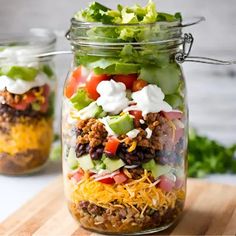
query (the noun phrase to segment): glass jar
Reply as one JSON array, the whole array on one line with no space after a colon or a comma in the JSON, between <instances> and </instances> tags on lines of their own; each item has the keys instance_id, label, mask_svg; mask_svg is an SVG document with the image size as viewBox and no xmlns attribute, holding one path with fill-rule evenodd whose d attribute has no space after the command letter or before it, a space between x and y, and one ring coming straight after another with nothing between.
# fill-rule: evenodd
<instances>
[{"instance_id":1,"label":"glass jar","mask_svg":"<svg viewBox=\"0 0 236 236\"><path fill-rule=\"evenodd\" d=\"M54 49L56 39L53 33L44 29L32 29L26 34L19 34L15 35L7 34L2 34L0 40L0 173L10 175L20 175L34 172L42 167L48 159L50 148L53 138L53 116L55 89L55 75L51 58L47 58L40 60L33 55L48 52Z\"/></svg>"},{"instance_id":2,"label":"glass jar","mask_svg":"<svg viewBox=\"0 0 236 236\"><path fill-rule=\"evenodd\" d=\"M106 25L98 23L81 23L72 18L72 23L68 36L71 42L74 53L74 62L65 84L64 90L62 124L63 158L63 165L65 188L69 209L72 215L84 228L101 233L134 235L158 232L167 228L177 220L183 210L186 192L186 166L188 123L188 114L185 83L182 68L175 60L183 45L182 29L180 21L166 23L162 22L153 24L135 25ZM128 34L135 38L135 42L121 37Z\"/></svg>"}]
</instances>

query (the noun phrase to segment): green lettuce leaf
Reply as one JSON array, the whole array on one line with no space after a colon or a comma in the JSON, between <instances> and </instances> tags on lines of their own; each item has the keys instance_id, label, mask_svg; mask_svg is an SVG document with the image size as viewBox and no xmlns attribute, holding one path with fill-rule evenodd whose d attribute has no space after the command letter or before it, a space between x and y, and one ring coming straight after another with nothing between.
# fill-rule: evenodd
<instances>
[{"instance_id":1,"label":"green lettuce leaf","mask_svg":"<svg viewBox=\"0 0 236 236\"><path fill-rule=\"evenodd\" d=\"M176 63L171 63L164 67L159 68L155 65L146 65L142 67L141 72L139 78L144 80L148 82L148 83L155 84L161 88L165 95L171 94L175 93L178 89L180 83L181 71L179 65Z\"/></svg>"},{"instance_id":2,"label":"green lettuce leaf","mask_svg":"<svg viewBox=\"0 0 236 236\"><path fill-rule=\"evenodd\" d=\"M93 100L89 98L87 92L84 90L86 89L80 88L75 95L74 94L70 100L72 103L75 109L79 110L77 111L81 110L86 107L91 103L93 102Z\"/></svg>"}]
</instances>

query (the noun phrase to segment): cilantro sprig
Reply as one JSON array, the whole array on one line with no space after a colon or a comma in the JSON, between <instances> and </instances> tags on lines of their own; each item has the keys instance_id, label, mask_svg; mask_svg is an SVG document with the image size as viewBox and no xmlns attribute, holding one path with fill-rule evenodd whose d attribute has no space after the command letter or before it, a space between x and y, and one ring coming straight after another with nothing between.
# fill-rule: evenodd
<instances>
[{"instance_id":1,"label":"cilantro sprig","mask_svg":"<svg viewBox=\"0 0 236 236\"><path fill-rule=\"evenodd\" d=\"M236 144L229 147L227 147L214 140L209 139L208 137L199 135L195 130L191 130L189 134L189 143L188 164L189 168L188 171L188 175L192 177L203 177L209 174L218 173L236 173Z\"/></svg>"}]
</instances>

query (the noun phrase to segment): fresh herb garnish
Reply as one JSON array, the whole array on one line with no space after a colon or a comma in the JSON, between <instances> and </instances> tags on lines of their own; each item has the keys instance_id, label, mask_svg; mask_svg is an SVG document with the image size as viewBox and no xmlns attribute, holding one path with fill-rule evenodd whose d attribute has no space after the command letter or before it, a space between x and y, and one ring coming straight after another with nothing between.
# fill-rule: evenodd
<instances>
[{"instance_id":1,"label":"fresh herb garnish","mask_svg":"<svg viewBox=\"0 0 236 236\"><path fill-rule=\"evenodd\" d=\"M203 177L208 174L217 173L228 173L226 172L236 173L236 160L235 156L236 148L236 144L229 147L226 147L216 141L210 139L204 136L197 134L195 130L191 130L189 134L189 150L188 159L189 165L188 175L192 177Z\"/></svg>"}]
</instances>

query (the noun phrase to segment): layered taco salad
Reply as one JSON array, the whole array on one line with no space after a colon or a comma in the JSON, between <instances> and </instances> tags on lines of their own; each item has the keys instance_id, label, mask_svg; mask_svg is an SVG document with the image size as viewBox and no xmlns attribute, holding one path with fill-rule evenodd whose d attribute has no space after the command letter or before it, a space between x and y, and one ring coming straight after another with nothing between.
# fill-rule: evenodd
<instances>
[{"instance_id":1,"label":"layered taco salad","mask_svg":"<svg viewBox=\"0 0 236 236\"><path fill-rule=\"evenodd\" d=\"M92 26L86 33L86 38L98 41L101 48L106 43L115 40L121 43L121 49L113 51L102 48L87 51L80 48L75 48L75 64L65 85L64 96L62 133L63 137L63 146L65 189L70 211L83 227L100 232L117 233L129 233L166 227L172 223L182 211L185 195L186 124L187 116L184 99L185 93L183 76L180 68L169 50L159 53L158 48L148 44L141 46L141 42L145 42L146 37L153 37L160 34L160 28L155 26L157 22L180 24L181 19L180 14L173 15L157 12L154 4L150 1L146 7L135 6L131 7L118 6L118 10L112 10L98 3L93 3L85 10L78 12L72 20L80 22L90 22ZM154 24L155 33L152 29L147 31L148 25L139 27L143 24ZM100 27L93 22L112 25L112 27ZM135 25L132 29L126 24Z\"/></svg>"},{"instance_id":2,"label":"layered taco salad","mask_svg":"<svg viewBox=\"0 0 236 236\"><path fill-rule=\"evenodd\" d=\"M52 125L54 90L54 85L55 75L49 62L40 62L30 56L36 53L34 48L14 46L0 48L0 173L16 175L29 173L35 170L44 164L48 157L53 134Z\"/></svg>"}]
</instances>

